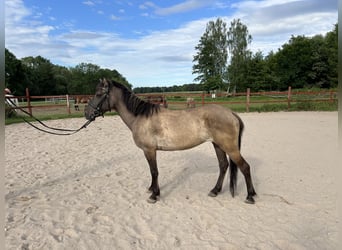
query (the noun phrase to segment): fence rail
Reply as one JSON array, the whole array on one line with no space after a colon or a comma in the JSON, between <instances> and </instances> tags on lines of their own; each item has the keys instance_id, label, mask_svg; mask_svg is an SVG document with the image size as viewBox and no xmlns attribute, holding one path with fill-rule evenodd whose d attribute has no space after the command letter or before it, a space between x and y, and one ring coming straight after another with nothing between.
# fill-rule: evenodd
<instances>
[{"instance_id":1,"label":"fence rail","mask_svg":"<svg viewBox=\"0 0 342 250\"><path fill-rule=\"evenodd\" d=\"M251 92L249 88L244 92L232 94L223 93L201 93L195 92L158 93L142 94L137 94L139 97L148 101L159 103L171 109L184 109L209 104L232 105L241 105L245 107L246 112L249 112L251 105L256 104L260 105L277 104L286 104L288 110L293 103L324 102L333 103L337 101L337 91L331 90L307 91L300 91L292 90L290 86L287 91L255 92ZM54 109L64 113L70 114L74 112L80 112L80 109L73 108L77 99L81 97L87 99L91 98L94 95L61 95L39 96L30 96L28 88L25 96L14 96L9 98L11 98L19 100L19 107L25 109L32 115L33 111L44 110L48 111ZM5 109L16 109L16 107L9 106Z\"/></svg>"}]
</instances>

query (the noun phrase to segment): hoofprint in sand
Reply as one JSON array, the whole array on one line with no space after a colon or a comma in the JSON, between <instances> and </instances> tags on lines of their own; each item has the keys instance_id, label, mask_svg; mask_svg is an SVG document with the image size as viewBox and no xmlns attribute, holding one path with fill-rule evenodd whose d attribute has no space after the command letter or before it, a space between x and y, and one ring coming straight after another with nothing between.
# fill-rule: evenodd
<instances>
[{"instance_id":1,"label":"hoofprint in sand","mask_svg":"<svg viewBox=\"0 0 342 250\"><path fill-rule=\"evenodd\" d=\"M135 146L130 132L118 116L99 118L84 130L71 136L56 136L42 133L25 124L8 125L5 129L6 166L5 173L5 200L6 212L5 225L6 249L320 249L336 249L338 240L338 223L334 173L337 161L337 112L282 112L278 113L254 113L240 114L246 128L242 140L242 153L251 166L253 181L258 194L255 205L243 203L247 193L243 177L239 172L236 198L231 198L227 177L221 194L214 198L207 195L216 182L219 170L214 150L210 142L186 151L166 152L158 151L158 157L161 197L155 205L145 202L149 195L146 190L150 183L149 168L142 151ZM46 122L53 127L74 128L83 124L84 118L51 121Z\"/></svg>"}]
</instances>

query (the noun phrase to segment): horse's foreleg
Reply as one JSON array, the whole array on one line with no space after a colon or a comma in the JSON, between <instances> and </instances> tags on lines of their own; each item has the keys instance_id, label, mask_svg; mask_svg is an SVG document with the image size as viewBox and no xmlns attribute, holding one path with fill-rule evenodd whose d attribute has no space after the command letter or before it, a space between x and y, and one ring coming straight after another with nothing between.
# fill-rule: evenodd
<instances>
[{"instance_id":1,"label":"horse's foreleg","mask_svg":"<svg viewBox=\"0 0 342 250\"><path fill-rule=\"evenodd\" d=\"M228 166L229 165L228 162L226 154L217 144L213 143L218 160L220 171L218 179L216 184L214 188L210 191L209 196L214 197L216 197L218 193L222 190L222 186Z\"/></svg>"},{"instance_id":2,"label":"horse's foreleg","mask_svg":"<svg viewBox=\"0 0 342 250\"><path fill-rule=\"evenodd\" d=\"M158 181L158 171L156 157L156 152L155 150L151 150L149 151L144 151L144 153L149 165L152 179L152 181L151 185L149 189L152 193L148 200L148 202L153 203L155 203L159 197L160 195L160 191Z\"/></svg>"}]
</instances>

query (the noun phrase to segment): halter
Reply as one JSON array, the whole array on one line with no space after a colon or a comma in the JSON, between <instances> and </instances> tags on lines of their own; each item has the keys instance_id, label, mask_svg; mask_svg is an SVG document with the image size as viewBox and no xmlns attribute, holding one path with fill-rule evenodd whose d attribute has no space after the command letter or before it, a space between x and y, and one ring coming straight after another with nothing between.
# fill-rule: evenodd
<instances>
[{"instance_id":1,"label":"halter","mask_svg":"<svg viewBox=\"0 0 342 250\"><path fill-rule=\"evenodd\" d=\"M105 87L101 89L104 90L105 93L102 95L100 100L96 107L93 105L91 101L87 104L95 110L93 114L90 117L89 121L94 121L97 117L102 116L102 117L104 116L104 112L101 108L102 105L107 98L107 102L109 109L110 112L111 110L109 100L109 89L107 86L105 89Z\"/></svg>"}]
</instances>

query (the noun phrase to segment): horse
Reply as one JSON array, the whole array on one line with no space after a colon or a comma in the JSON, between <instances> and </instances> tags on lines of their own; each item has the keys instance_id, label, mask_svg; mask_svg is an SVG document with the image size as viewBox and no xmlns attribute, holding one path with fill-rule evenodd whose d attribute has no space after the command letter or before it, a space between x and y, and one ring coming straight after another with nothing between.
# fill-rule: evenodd
<instances>
[{"instance_id":1,"label":"horse","mask_svg":"<svg viewBox=\"0 0 342 250\"><path fill-rule=\"evenodd\" d=\"M80 111L79 107L79 103L80 104L88 103L91 98L86 96L76 96L74 99L74 105L75 111Z\"/></svg>"},{"instance_id":2,"label":"horse","mask_svg":"<svg viewBox=\"0 0 342 250\"><path fill-rule=\"evenodd\" d=\"M148 190L151 194L147 202L154 203L160 198L160 190L158 180L158 170L156 158L156 154L157 150L170 151L189 149L205 142L211 142L215 150L219 165L219 175L215 187L209 192L209 196L216 197L221 191L224 178L229 165L230 173L230 192L233 198L235 194L237 175L237 168L241 171L244 176L247 189L247 196L245 202L251 204L255 203L254 197L256 194L252 181L250 170L250 166L240 153L241 141L242 133L244 129L244 125L240 117L229 109L213 104L185 110L170 110L145 101L136 96L133 92L119 82L104 79L99 82L96 88L95 96L90 100L85 108L84 114L87 120L92 121L101 116L107 111L116 110L118 114L126 125L131 130L135 144L142 150L149 165L152 181ZM227 159L227 153L229 157L229 163Z\"/></svg>"},{"instance_id":3,"label":"horse","mask_svg":"<svg viewBox=\"0 0 342 250\"><path fill-rule=\"evenodd\" d=\"M195 103L194 98L188 97L186 101L187 105L187 108L195 108L196 104Z\"/></svg>"}]
</instances>

